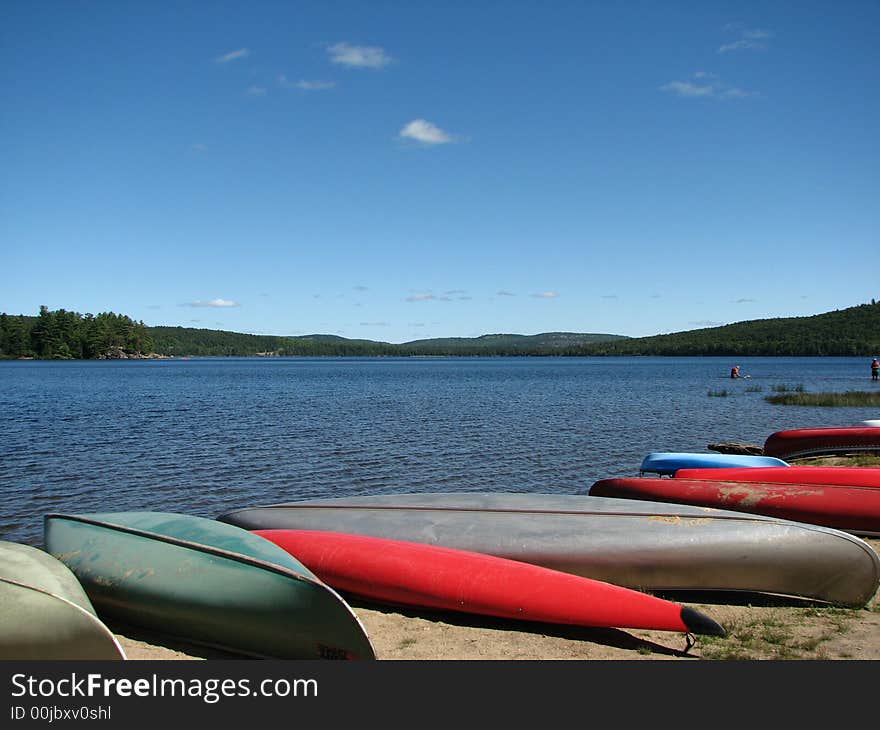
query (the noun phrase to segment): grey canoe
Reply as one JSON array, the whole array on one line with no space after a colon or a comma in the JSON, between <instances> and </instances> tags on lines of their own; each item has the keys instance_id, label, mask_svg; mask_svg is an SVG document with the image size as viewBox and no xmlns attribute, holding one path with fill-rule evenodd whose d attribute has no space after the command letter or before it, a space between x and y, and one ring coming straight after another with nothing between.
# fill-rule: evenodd
<instances>
[{"instance_id":1,"label":"grey canoe","mask_svg":"<svg viewBox=\"0 0 880 730\"><path fill-rule=\"evenodd\" d=\"M123 650L112 633L97 616L87 595L75 576L65 565L49 554L32 546L0 540L0 655L0 659L77 660L117 660L126 658Z\"/></svg>"},{"instance_id":2,"label":"grey canoe","mask_svg":"<svg viewBox=\"0 0 880 730\"><path fill-rule=\"evenodd\" d=\"M150 629L165 635L251 657L284 659L375 659L375 652L363 626L347 603L292 556L272 543L241 528L200 517L163 512L124 512L80 515L49 514L44 519L45 548L72 569L100 613L133 626Z\"/></svg>"},{"instance_id":3,"label":"grey canoe","mask_svg":"<svg viewBox=\"0 0 880 730\"><path fill-rule=\"evenodd\" d=\"M511 493L429 493L322 499L241 509L218 516L218 520L249 529L306 529L345 532L425 543L497 555L645 591L731 591L774 594L847 606L865 606L880 585L880 559L872 547L859 538L837 530L764 516L695 506L590 496Z\"/></svg>"}]
</instances>

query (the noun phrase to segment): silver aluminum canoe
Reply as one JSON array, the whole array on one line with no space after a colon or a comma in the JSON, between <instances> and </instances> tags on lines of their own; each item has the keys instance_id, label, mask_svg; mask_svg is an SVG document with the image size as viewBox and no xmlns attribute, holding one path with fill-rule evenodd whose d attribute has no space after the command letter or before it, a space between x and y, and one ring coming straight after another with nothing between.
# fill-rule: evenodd
<instances>
[{"instance_id":1,"label":"silver aluminum canoe","mask_svg":"<svg viewBox=\"0 0 880 730\"><path fill-rule=\"evenodd\" d=\"M880 558L868 543L842 531L764 516L703 507L592 496L507 493L423 493L311 500L241 509L221 515L216 519L248 529L309 529L361 534L444 546L501 556L645 591L731 591L774 594L849 606L865 606L880 585Z\"/></svg>"}]
</instances>

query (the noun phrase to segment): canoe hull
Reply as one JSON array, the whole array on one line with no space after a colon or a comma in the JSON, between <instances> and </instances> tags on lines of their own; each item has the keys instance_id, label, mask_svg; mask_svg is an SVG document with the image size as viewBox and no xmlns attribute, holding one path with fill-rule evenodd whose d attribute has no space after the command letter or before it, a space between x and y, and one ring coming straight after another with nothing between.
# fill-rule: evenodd
<instances>
[{"instance_id":1,"label":"canoe hull","mask_svg":"<svg viewBox=\"0 0 880 730\"><path fill-rule=\"evenodd\" d=\"M438 494L408 494L316 500L238 510L222 515L217 519L249 529L305 529L342 532L437 545L504 557L640 590L711 590L772 593L858 607L870 600L880 582L880 559L867 543L844 532L762 516L691 506L577 495L540 495L501 493L442 493Z\"/></svg>"},{"instance_id":2,"label":"canoe hull","mask_svg":"<svg viewBox=\"0 0 880 730\"><path fill-rule=\"evenodd\" d=\"M804 484L820 484L846 486L880 488L880 468L836 466L804 466L792 465L785 469L768 468L746 469L735 468L727 469L690 469L677 471L674 478L736 481L751 481Z\"/></svg>"},{"instance_id":3,"label":"canoe hull","mask_svg":"<svg viewBox=\"0 0 880 730\"><path fill-rule=\"evenodd\" d=\"M342 658L374 658L374 651L359 621L341 598L286 553L261 538L208 519L164 513L117 513L101 515L48 515L45 520L46 548L71 568L101 615L191 642L249 656L284 659Z\"/></svg>"},{"instance_id":4,"label":"canoe hull","mask_svg":"<svg viewBox=\"0 0 880 730\"><path fill-rule=\"evenodd\" d=\"M590 488L590 494L598 496L670 502L753 513L829 527L864 536L880 536L880 489L840 486L738 481L698 480L676 477L675 479L653 478L620 478L599 480Z\"/></svg>"},{"instance_id":5,"label":"canoe hull","mask_svg":"<svg viewBox=\"0 0 880 730\"><path fill-rule=\"evenodd\" d=\"M0 617L0 659L73 660L125 660L125 653L112 633L97 616L85 592L74 575L65 565L49 554L31 546L2 541L0 545Z\"/></svg>"},{"instance_id":6,"label":"canoe hull","mask_svg":"<svg viewBox=\"0 0 880 730\"><path fill-rule=\"evenodd\" d=\"M361 535L307 530L261 530L256 533L275 543L301 560L323 580L339 590L368 599L388 603L538 622L595 627L637 628L723 635L723 629L708 617L675 603L633 590L517 561L448 548Z\"/></svg>"},{"instance_id":7,"label":"canoe hull","mask_svg":"<svg viewBox=\"0 0 880 730\"><path fill-rule=\"evenodd\" d=\"M851 427L793 429L775 432L766 438L763 449L765 454L783 459L789 459L813 456L866 452L871 453L880 452L880 427Z\"/></svg>"},{"instance_id":8,"label":"canoe hull","mask_svg":"<svg viewBox=\"0 0 880 730\"><path fill-rule=\"evenodd\" d=\"M725 468L786 467L787 463L775 457L752 455L716 453L655 452L649 454L644 458L640 467L640 473L655 473L663 475L671 475L680 469L699 468Z\"/></svg>"}]
</instances>

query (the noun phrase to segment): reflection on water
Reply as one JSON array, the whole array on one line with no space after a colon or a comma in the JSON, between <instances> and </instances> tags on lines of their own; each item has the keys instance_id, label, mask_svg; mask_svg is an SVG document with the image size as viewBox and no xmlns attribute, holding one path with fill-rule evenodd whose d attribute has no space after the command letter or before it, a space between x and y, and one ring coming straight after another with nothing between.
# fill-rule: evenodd
<instances>
[{"instance_id":1,"label":"reflection on water","mask_svg":"<svg viewBox=\"0 0 880 730\"><path fill-rule=\"evenodd\" d=\"M880 415L864 408L812 408L773 406L763 401L775 385L802 386L809 392L873 389L868 358L747 358L738 361L746 378L729 380L731 361L725 358L517 358L293 359L196 359L184 361L0 362L0 538L41 544L43 515L50 511L75 512L135 510L177 511L209 517L244 506L317 497L413 491L505 491L584 494L596 479L637 474L643 455L652 451L706 451L709 443L734 440L762 445L769 433L786 428L855 424Z\"/></svg>"}]
</instances>

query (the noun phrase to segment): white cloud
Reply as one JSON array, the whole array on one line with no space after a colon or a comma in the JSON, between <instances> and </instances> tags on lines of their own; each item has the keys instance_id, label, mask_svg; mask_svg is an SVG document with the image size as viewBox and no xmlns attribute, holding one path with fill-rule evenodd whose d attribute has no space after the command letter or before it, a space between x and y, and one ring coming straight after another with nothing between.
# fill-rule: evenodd
<instances>
[{"instance_id":1,"label":"white cloud","mask_svg":"<svg viewBox=\"0 0 880 730\"><path fill-rule=\"evenodd\" d=\"M219 64L225 64L238 59L244 58L250 55L248 48L242 48L237 50L227 53L216 58L215 62Z\"/></svg>"},{"instance_id":2,"label":"white cloud","mask_svg":"<svg viewBox=\"0 0 880 730\"><path fill-rule=\"evenodd\" d=\"M341 42L328 47L327 51L330 55L330 59L333 63L353 68L371 68L376 69L381 68L391 63L393 59L381 47L369 46L356 46L345 42Z\"/></svg>"},{"instance_id":3,"label":"white cloud","mask_svg":"<svg viewBox=\"0 0 880 730\"><path fill-rule=\"evenodd\" d=\"M500 296L513 297L517 295L515 293L504 290L501 290L495 293L497 294L495 295Z\"/></svg>"},{"instance_id":4,"label":"white cloud","mask_svg":"<svg viewBox=\"0 0 880 730\"><path fill-rule=\"evenodd\" d=\"M761 29L750 29L746 27L741 23L731 23L724 27L726 31L736 34L738 40L723 44L717 49L717 53L722 54L742 50L763 50L767 48L767 42L772 36L771 32Z\"/></svg>"},{"instance_id":5,"label":"white cloud","mask_svg":"<svg viewBox=\"0 0 880 730\"><path fill-rule=\"evenodd\" d=\"M701 85L690 82L674 81L661 86L660 90L672 93L684 97L707 97L713 95L713 87L710 85Z\"/></svg>"},{"instance_id":6,"label":"white cloud","mask_svg":"<svg viewBox=\"0 0 880 730\"><path fill-rule=\"evenodd\" d=\"M301 80L294 82L287 79L285 75L278 75L278 85L287 88L294 88L305 91L313 91L328 90L335 87L336 83L332 81L320 80Z\"/></svg>"},{"instance_id":7,"label":"white cloud","mask_svg":"<svg viewBox=\"0 0 880 730\"><path fill-rule=\"evenodd\" d=\"M431 293L419 293L417 294L411 295L406 298L406 302L433 301L452 301L448 296L438 296Z\"/></svg>"},{"instance_id":8,"label":"white cloud","mask_svg":"<svg viewBox=\"0 0 880 730\"><path fill-rule=\"evenodd\" d=\"M558 297L558 293L554 291L544 291L546 292L541 292L531 295L536 298L547 299L554 299Z\"/></svg>"},{"instance_id":9,"label":"white cloud","mask_svg":"<svg viewBox=\"0 0 880 730\"><path fill-rule=\"evenodd\" d=\"M452 136L435 125L423 119L416 119L408 123L400 130L399 135L402 138L409 138L428 145L447 144L455 141Z\"/></svg>"},{"instance_id":10,"label":"white cloud","mask_svg":"<svg viewBox=\"0 0 880 730\"><path fill-rule=\"evenodd\" d=\"M301 80L295 83L295 87L301 90L308 91L330 90L336 86L335 82L319 80Z\"/></svg>"},{"instance_id":11,"label":"white cloud","mask_svg":"<svg viewBox=\"0 0 880 730\"><path fill-rule=\"evenodd\" d=\"M685 98L710 98L726 100L731 99L739 99L754 96L755 94L736 87L729 86L721 81L717 75L703 71L699 71L692 75L694 80L672 81L659 87L661 91Z\"/></svg>"},{"instance_id":12,"label":"white cloud","mask_svg":"<svg viewBox=\"0 0 880 730\"><path fill-rule=\"evenodd\" d=\"M234 307L240 306L237 302L220 298L217 298L209 301L197 300L188 304L188 306L195 307L213 307L217 308Z\"/></svg>"}]
</instances>

